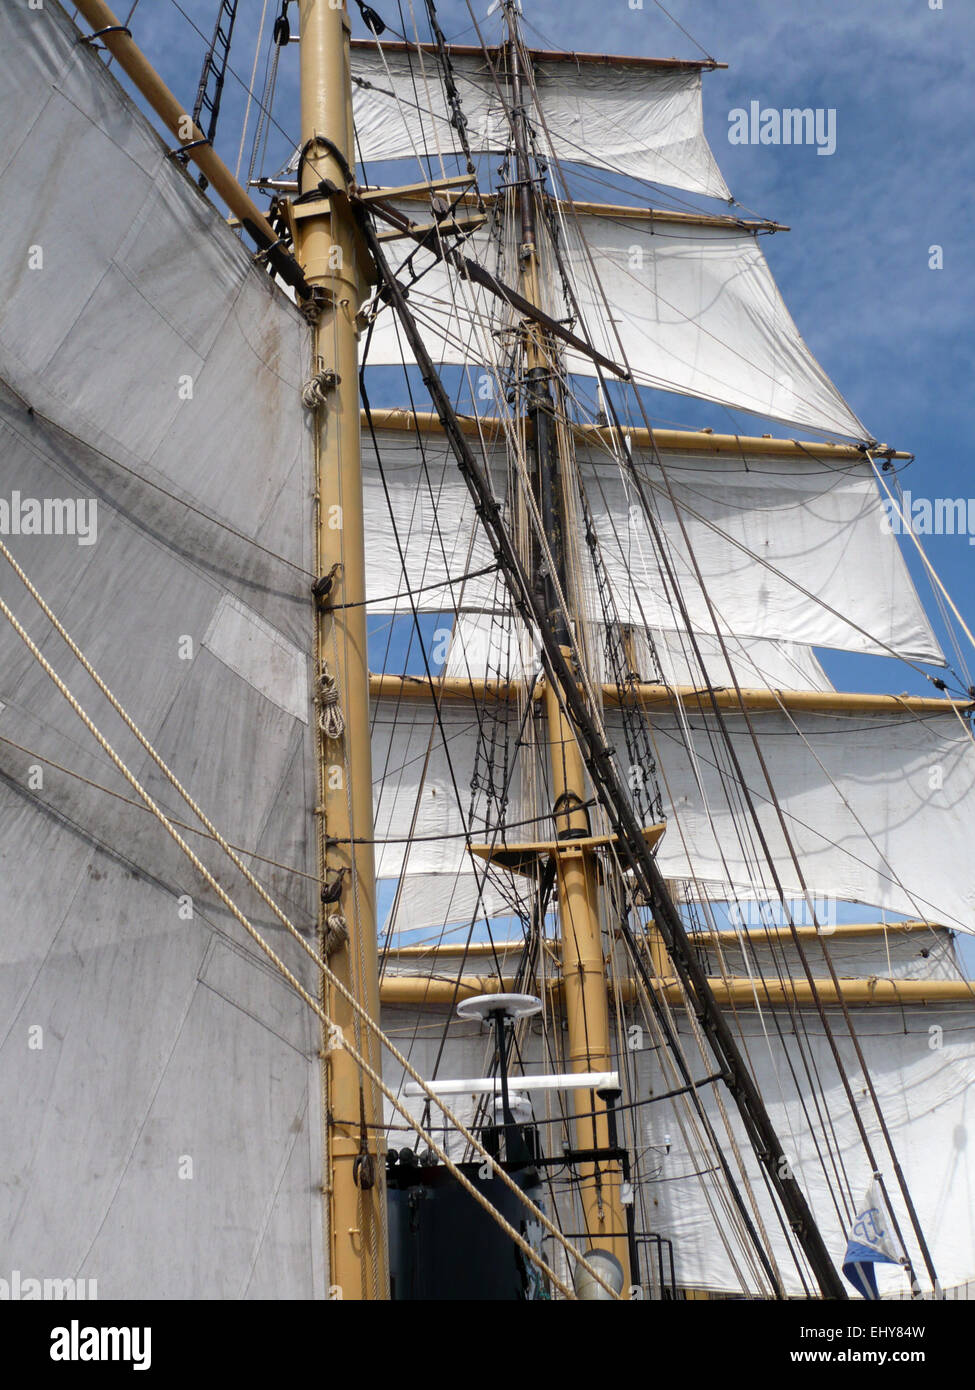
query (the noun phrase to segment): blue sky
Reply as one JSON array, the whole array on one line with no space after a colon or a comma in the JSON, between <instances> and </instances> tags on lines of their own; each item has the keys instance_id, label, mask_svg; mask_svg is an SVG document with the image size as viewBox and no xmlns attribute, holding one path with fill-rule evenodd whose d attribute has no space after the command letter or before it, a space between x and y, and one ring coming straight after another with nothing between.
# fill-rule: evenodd
<instances>
[{"instance_id":1,"label":"blue sky","mask_svg":"<svg viewBox=\"0 0 975 1390\"><path fill-rule=\"evenodd\" d=\"M711 145L735 197L743 206L793 229L762 241L785 300L815 355L875 437L918 456L901 481L917 497L967 497L975 492L969 461L975 429L972 310L975 305L975 233L966 214L975 180L975 88L969 55L975 50L975 4L948 0L940 10L923 0L669 0L668 8L700 48L651 1L524 0L529 41L541 47L682 57L710 55L730 65L704 78L705 126ZM134 35L175 92L192 105L205 44L172 0L141 0L132 23ZM836 110L837 150L826 158L805 147L730 144L729 112L753 101L764 107L821 107ZM820 652L830 677L840 688L934 693L909 667L881 659ZM975 602L970 583L975 554L965 535L926 537L925 547L971 629L975 630ZM273 173L297 142L297 48L283 51L274 114L283 130L272 128L263 172ZM244 97L240 81L229 77L218 147L232 169L237 162ZM231 63L249 82L261 2L243 0ZM761 433L753 418L683 402L681 420L688 424ZM448 40L475 42L466 0L442 0L437 11ZM179 0L190 19L209 36L217 0ZM943 641L927 582L909 545L901 542L920 594ZM410 5L378 0L374 6L394 29ZM486 19L488 0L472 0L478 20L491 39L498 35L498 14ZM943 247L944 269L929 269L929 247ZM353 33L367 32L354 12ZM280 0L268 0L269 24ZM124 18L128 0L117 0L117 12ZM592 184L590 197L609 196ZM264 86L263 56L256 85Z\"/></svg>"}]
</instances>

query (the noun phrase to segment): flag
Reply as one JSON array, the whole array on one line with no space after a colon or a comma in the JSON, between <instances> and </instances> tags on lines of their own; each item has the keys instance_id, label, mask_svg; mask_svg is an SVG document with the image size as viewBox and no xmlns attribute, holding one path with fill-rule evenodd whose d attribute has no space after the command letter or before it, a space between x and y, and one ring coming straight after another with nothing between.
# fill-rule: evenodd
<instances>
[{"instance_id":1,"label":"flag","mask_svg":"<svg viewBox=\"0 0 975 1390\"><path fill-rule=\"evenodd\" d=\"M875 1181L870 1184L866 1196L857 1211L852 1225L843 1266L843 1275L865 1299L876 1300L880 1297L873 1266L878 1263L902 1264L893 1242L886 1206Z\"/></svg>"}]
</instances>

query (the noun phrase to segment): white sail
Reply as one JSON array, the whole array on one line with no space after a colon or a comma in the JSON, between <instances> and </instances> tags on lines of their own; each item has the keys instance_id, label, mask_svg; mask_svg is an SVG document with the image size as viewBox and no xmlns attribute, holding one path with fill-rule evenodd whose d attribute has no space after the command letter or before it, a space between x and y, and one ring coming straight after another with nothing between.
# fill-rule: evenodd
<instances>
[{"instance_id":1,"label":"white sail","mask_svg":"<svg viewBox=\"0 0 975 1390\"><path fill-rule=\"evenodd\" d=\"M307 326L211 208L57 5L0 7L0 93L13 94L17 117L6 120L0 189L8 214L0 251L0 423L8 547L138 724L303 931L316 924L315 767L308 693L313 471L299 395L309 350ZM203 882L101 751L6 621L0 622L0 1038L0 1245L8 1270L95 1279L99 1297L242 1298L323 1297L327 1288L321 1237L322 1134L317 1022ZM1 593L157 801L184 824L195 819L100 696L1 557ZM316 971L206 836L182 832L314 995ZM61 522L60 534L24 534L30 501L96 520L84 538Z\"/></svg>"},{"instance_id":2,"label":"white sail","mask_svg":"<svg viewBox=\"0 0 975 1390\"><path fill-rule=\"evenodd\" d=\"M975 1079L975 1048L969 1007L856 1011L854 1025L942 1286L947 1289L975 1278L975 1223L971 1169L965 1143L970 1091ZM794 1036L776 1042L774 1061L764 1040L769 1020L738 1013L758 1085L796 1177L807 1197L832 1259L841 1264L849 1230L836 1210L831 1191L839 1186L828 1157L829 1134L817 1116L829 1114L833 1142L854 1190L870 1177L852 1114L818 1018L806 1011L802 1033L819 1080L815 1093L806 1078ZM658 1157L658 1182L653 1184L655 1230L673 1241L678 1284L718 1291L739 1292L742 1284L715 1232L714 1221L702 1199L702 1179L692 1176L699 1169L678 1128L673 1101L650 1105L642 1139ZM801 1296L804 1290L763 1190L758 1167L736 1118L735 1128L753 1187L760 1197L772 1246L789 1295ZM881 1156L889 1194L908 1239L922 1287L929 1289L903 1204L886 1155ZM674 1083L648 1050L637 1066L642 1094L667 1092ZM864 1090L862 1074L849 1039L834 1023L834 1033L857 1096ZM880 1266L877 1271L881 1295L905 1294L909 1286L903 1269ZM700 1091L713 1124L721 1126L711 1086ZM933 1047L930 1029L934 1020L943 1031L943 1046ZM800 1079L798 1093L783 1052L788 1048ZM672 1143L665 1154L665 1135Z\"/></svg>"},{"instance_id":3,"label":"white sail","mask_svg":"<svg viewBox=\"0 0 975 1390\"><path fill-rule=\"evenodd\" d=\"M863 440L870 436L810 352L783 301L755 233L726 227L657 225L641 217L572 215L565 217L566 261L575 285L581 315L594 347L618 361L621 348L637 382L716 402L795 425ZM583 356L569 352L570 370L592 374L592 367Z\"/></svg>"},{"instance_id":4,"label":"white sail","mask_svg":"<svg viewBox=\"0 0 975 1390\"><path fill-rule=\"evenodd\" d=\"M868 716L755 712L750 716L774 792L770 791L743 716L729 716L724 722L785 892L795 898L805 887L817 898L865 903L970 931L975 930L975 898L965 851L968 815L975 801L975 750L969 729L953 714L919 716L908 712ZM673 822L660 847L659 862L667 877L710 881L711 896L765 896L772 887L771 875L750 857L760 854L737 807L731 767L716 721L694 711L687 714L693 759L689 756L680 723L674 715L653 718L653 738L666 810ZM799 864L800 878L779 822L776 800Z\"/></svg>"},{"instance_id":5,"label":"white sail","mask_svg":"<svg viewBox=\"0 0 975 1390\"><path fill-rule=\"evenodd\" d=\"M538 123L541 148L561 160L599 168L717 198L731 197L703 132L700 69L660 65L574 61L567 55L566 60L534 64L534 95L539 111ZM461 149L444 91L435 55L403 52L399 46L356 43L353 48L353 110L362 162L438 157ZM502 63L495 77L482 55L453 52L451 60L467 123L467 137L472 151L494 153L503 150L510 139L510 125L497 89L508 95Z\"/></svg>"},{"instance_id":6,"label":"white sail","mask_svg":"<svg viewBox=\"0 0 975 1390\"><path fill-rule=\"evenodd\" d=\"M694 631L732 638L798 643L943 663L943 654L918 599L895 537L890 533L869 464L816 457L722 456L665 453L661 465L638 449L633 455ZM367 593L377 611L478 612L507 607L498 575L478 573L493 564L493 554L446 441L395 430L377 430L378 454L368 438L363 445L364 487L368 514L391 519L372 536L367 556ZM619 619L637 626L679 630L685 624L634 481L607 452L584 446L579 451L581 473ZM504 501L508 477L501 444L486 448L495 494ZM603 621L590 576L587 617ZM496 424L488 423L485 437L495 438ZM585 542L581 534L576 545L585 558Z\"/></svg>"},{"instance_id":7,"label":"white sail","mask_svg":"<svg viewBox=\"0 0 975 1390\"><path fill-rule=\"evenodd\" d=\"M802 897L803 886L818 899L858 902L975 931L975 893L968 874L967 828L975 806L975 750L969 731L952 713L919 716L905 711L871 716L754 712L751 719L802 875L798 874L743 716L728 714L724 720L783 888L790 897ZM379 700L374 717L373 760L377 775L376 830L385 877L404 871L447 875L475 871L464 839L491 842L483 801L471 800L470 784L475 768L478 716L467 702L445 702L436 721L430 702ZM740 791L716 720L701 716L695 703L684 719L655 710L650 737L669 827L658 849L658 863L668 879L695 880L695 891L718 898L774 896L772 874L760 855L751 823L739 809ZM510 785L508 840L544 839L533 797L530 761L524 753L515 760L516 716L513 709L506 729L512 768L495 767L495 781ZM616 716L610 710L621 772L633 784L630 758ZM413 832L416 836L406 857L403 841ZM640 771L650 786L650 769Z\"/></svg>"},{"instance_id":8,"label":"white sail","mask_svg":"<svg viewBox=\"0 0 975 1390\"><path fill-rule=\"evenodd\" d=\"M396 883L397 895L394 900L386 928L392 939L424 941L428 936L463 942L470 933L471 924L490 918L503 919L517 915L517 909L528 901L529 891L524 887L519 891L509 884L504 887L481 876L466 873L451 875L406 872ZM500 931L495 920L494 935L503 937L511 933Z\"/></svg>"},{"instance_id":9,"label":"white sail","mask_svg":"<svg viewBox=\"0 0 975 1390\"><path fill-rule=\"evenodd\" d=\"M634 674L641 682L698 687L704 679L717 688L738 685L749 688L826 691L833 687L811 648L798 643L726 636L724 650L718 638L696 632L692 641L687 633L632 625L627 629L623 675ZM452 626L435 630L432 654L436 660L446 646L442 675L468 681L529 679L542 669L538 648L516 619L505 615L460 613ZM605 652L606 633L598 631L598 678L604 682L614 680ZM695 653L695 644L703 661L703 672ZM442 673L438 660L435 673Z\"/></svg>"},{"instance_id":10,"label":"white sail","mask_svg":"<svg viewBox=\"0 0 975 1390\"><path fill-rule=\"evenodd\" d=\"M575 331L604 355L630 370L636 383L688 395L823 433L865 440L870 436L807 348L782 299L754 233L732 226L656 224L635 208L633 217L575 214L562 205L564 259L579 310ZM411 304L426 332L427 346L434 358L449 364L479 363L490 366L500 360L503 344L492 331L498 322L490 293L457 282L430 252L415 253L414 267L423 274L411 291ZM403 361L403 350L391 309L377 318L366 360L375 366ZM515 284L518 270L511 259L499 263L486 230L471 234L464 252ZM591 358L568 349L568 369L589 376L596 374ZM576 313L574 306L546 305L558 317ZM425 220L413 204L413 221Z\"/></svg>"},{"instance_id":11,"label":"white sail","mask_svg":"<svg viewBox=\"0 0 975 1390\"><path fill-rule=\"evenodd\" d=\"M638 624L679 630L684 624L673 593L673 575L694 630L868 652L943 664L943 655L922 608L895 538L890 534L870 464L808 456L797 458L663 454L659 464L647 453L634 449L634 463L664 542L667 564L663 563L631 471L604 454L585 449L579 458L604 562L622 619Z\"/></svg>"}]
</instances>

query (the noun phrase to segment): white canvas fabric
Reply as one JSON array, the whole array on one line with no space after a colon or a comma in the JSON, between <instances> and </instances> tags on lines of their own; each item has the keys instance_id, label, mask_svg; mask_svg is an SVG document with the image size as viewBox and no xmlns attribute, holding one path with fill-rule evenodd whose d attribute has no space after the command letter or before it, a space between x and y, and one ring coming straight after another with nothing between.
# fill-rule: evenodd
<instances>
[{"instance_id":1,"label":"white canvas fabric","mask_svg":"<svg viewBox=\"0 0 975 1390\"><path fill-rule=\"evenodd\" d=\"M823 459L663 454L662 466L638 450L633 458L693 629L713 638L716 628L748 650L755 641L828 647L944 664L944 657L919 601L896 538L889 531L870 465ZM508 610L496 573L458 582L493 563L493 553L450 449L442 435L415 436L402 430L377 431L379 457L368 438L362 446L366 513L376 518L367 553L367 593L377 611L410 612L409 588L420 612ZM607 454L585 447L578 452L582 477L618 619L640 628L660 628L676 635L686 626L630 470ZM507 475L500 444L487 446L487 464L497 499L505 502ZM776 662L766 682L750 677L742 660L744 684L797 685ZM592 573L587 574L583 602L593 623L601 620ZM589 553L581 533L577 543L585 568ZM770 649L754 647L755 659L769 660ZM492 638L491 660L497 662L500 636ZM667 641L670 652L681 646L675 636ZM464 666L460 647L450 658ZM675 675L686 664L674 656Z\"/></svg>"},{"instance_id":2,"label":"white canvas fabric","mask_svg":"<svg viewBox=\"0 0 975 1390\"><path fill-rule=\"evenodd\" d=\"M633 461L664 545L658 545L630 468L592 451L582 451L580 462L604 565L612 585L620 618L640 625L679 631L686 624L674 597L675 580L694 631L893 655L942 664L943 656L920 603L895 537L890 533L870 465L817 458L743 457L665 454L660 463L636 450Z\"/></svg>"},{"instance_id":3,"label":"white canvas fabric","mask_svg":"<svg viewBox=\"0 0 975 1390\"><path fill-rule=\"evenodd\" d=\"M87 534L7 534L4 541L136 722L301 930L314 932L317 911L316 784L310 696L313 462L299 395L310 352L307 326L195 187L55 2L0 6L0 101L7 110L0 191L8 215L0 248L0 498L72 503L97 523ZM99 1298L313 1298L327 1294L321 1231L322 1132L317 1022L138 800L5 620L0 638L0 1234L6 1272L95 1279ZM0 559L2 595L154 798L183 823L195 819L78 666L5 561ZM316 971L209 838L182 832L315 998ZM41 267L28 269L28 247L43 251Z\"/></svg>"},{"instance_id":4,"label":"white canvas fabric","mask_svg":"<svg viewBox=\"0 0 975 1390\"><path fill-rule=\"evenodd\" d=\"M644 219L590 215L565 218L566 257L590 340L596 348L617 361L623 353L638 382L725 404L760 416L860 440L870 436L809 351L782 298L755 233L726 227L657 225ZM572 370L592 374L585 358L569 352Z\"/></svg>"},{"instance_id":5,"label":"white canvas fabric","mask_svg":"<svg viewBox=\"0 0 975 1390\"><path fill-rule=\"evenodd\" d=\"M560 160L622 172L632 177L726 200L731 196L702 131L701 71L567 62L538 63L534 69L534 93L540 112L533 117L542 149ZM372 162L448 154L462 149L456 132L452 127L436 58L376 52L357 44L353 50L353 110L360 159L367 167ZM459 90L472 152L503 151L510 138L510 125L499 100L495 79L483 58L454 53L451 63ZM502 92L507 83L499 76Z\"/></svg>"},{"instance_id":6,"label":"white canvas fabric","mask_svg":"<svg viewBox=\"0 0 975 1390\"><path fill-rule=\"evenodd\" d=\"M644 385L699 398L824 434L865 441L871 437L810 352L781 297L755 233L732 226L685 226L617 215L575 214L561 207L564 260L580 315L574 332ZM507 338L497 330L511 325L511 309L486 290L473 287L427 251L413 254L413 267L424 274L410 290L410 303L432 358L450 364L475 363L489 367L503 359ZM500 256L487 225L468 237L462 251L515 287L518 266L510 249ZM397 333L394 311L386 307L377 318L367 360L375 365L404 361L402 335ZM592 359L568 347L567 364L574 373L596 375ZM562 319L571 309L554 299L543 307ZM412 220L424 221L414 204Z\"/></svg>"},{"instance_id":7,"label":"white canvas fabric","mask_svg":"<svg viewBox=\"0 0 975 1390\"><path fill-rule=\"evenodd\" d=\"M975 930L975 886L965 849L968 815L975 793L975 745L955 715L842 715L753 712L750 717L806 886L815 897L861 902L969 931ZM749 866L754 849L748 844L748 823L729 809L737 794L730 781L732 760L722 742L715 720L688 713L684 730L674 715L653 718L653 739L670 826L658 854L667 878L698 878L698 893L727 897L730 886L740 897L763 896L773 884L770 874ZM803 888L780 827L778 815L743 716L729 716L724 722L786 893L800 896Z\"/></svg>"},{"instance_id":8,"label":"white canvas fabric","mask_svg":"<svg viewBox=\"0 0 975 1390\"><path fill-rule=\"evenodd\" d=\"M817 898L859 902L969 931L975 930L975 889L966 848L970 812L975 804L975 748L954 714L918 716L907 712L871 716L753 712L751 718L802 874L799 878L744 718L729 714L724 721L784 889L793 898L807 890ZM470 786L476 755L477 721L472 707L459 700L442 705L443 732L436 726L430 703L380 700L374 716L373 755L381 874L391 878L403 870L403 844L416 816L416 836L405 867L413 873L472 873L464 835L482 843L488 836L483 800L471 807ZM657 859L667 879L693 880L692 891L715 898L767 896L774 885L769 871L754 860L755 830L739 813L740 787L716 722L692 710L685 717L654 711L651 739L668 826ZM512 793L507 815L512 826L539 816L542 800L533 789L531 757L524 750L506 776ZM630 778L629 757L616 713L606 715L624 777ZM542 837L511 829L507 837L513 841Z\"/></svg>"}]
</instances>

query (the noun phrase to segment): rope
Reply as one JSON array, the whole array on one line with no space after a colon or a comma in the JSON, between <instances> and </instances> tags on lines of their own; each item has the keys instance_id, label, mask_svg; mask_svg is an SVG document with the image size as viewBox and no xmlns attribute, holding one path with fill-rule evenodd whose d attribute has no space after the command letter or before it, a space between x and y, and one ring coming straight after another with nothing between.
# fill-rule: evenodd
<instances>
[{"instance_id":1,"label":"rope","mask_svg":"<svg viewBox=\"0 0 975 1390\"><path fill-rule=\"evenodd\" d=\"M345 729L345 720L339 704L339 694L335 679L330 673L327 662L322 659L317 701L319 708L319 728L326 738L333 740L340 739Z\"/></svg>"},{"instance_id":2,"label":"rope","mask_svg":"<svg viewBox=\"0 0 975 1390\"><path fill-rule=\"evenodd\" d=\"M339 376L331 369L323 369L307 381L302 387L301 398L303 406L310 411L328 405L327 393L335 388L340 382Z\"/></svg>"},{"instance_id":3,"label":"rope","mask_svg":"<svg viewBox=\"0 0 975 1390\"><path fill-rule=\"evenodd\" d=\"M344 916L340 913L334 913L327 917L323 938L323 946L324 954L329 958L349 940L348 924Z\"/></svg>"},{"instance_id":4,"label":"rope","mask_svg":"<svg viewBox=\"0 0 975 1390\"><path fill-rule=\"evenodd\" d=\"M254 96L254 87L268 5L268 0L263 0L263 5L255 49L254 62L250 82L247 88L247 96L243 121L241 138L235 170L235 179L239 180L245 145L251 106Z\"/></svg>"},{"instance_id":5,"label":"rope","mask_svg":"<svg viewBox=\"0 0 975 1390\"><path fill-rule=\"evenodd\" d=\"M616 1297L599 1274L497 1163L395 1046L390 1038L316 952L205 815L99 676L0 538L0 550L66 644L146 751L249 883L346 1002L396 1060L482 1159L574 1260L612 1296ZM337 1040L423 1139L427 1141L451 1172L547 1277L569 1298L574 1297L537 1254L472 1185L420 1125L397 1100L364 1059L332 1024L324 1009L307 992L177 832L173 824L145 790L97 728L1 597L0 610L112 761L199 872L274 965L321 1020L330 1037Z\"/></svg>"},{"instance_id":6,"label":"rope","mask_svg":"<svg viewBox=\"0 0 975 1390\"><path fill-rule=\"evenodd\" d=\"M975 638L928 558L913 528L913 524L906 516L898 500L892 494L870 450L866 449L865 453L877 478L895 509L905 530L912 540L933 583L943 596L972 646L975 647Z\"/></svg>"}]
</instances>

